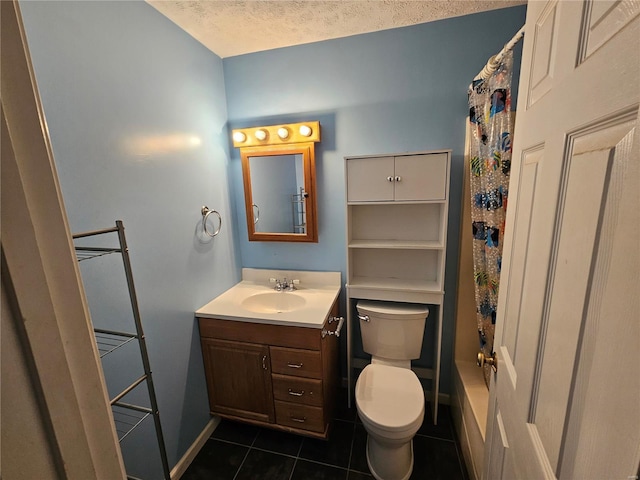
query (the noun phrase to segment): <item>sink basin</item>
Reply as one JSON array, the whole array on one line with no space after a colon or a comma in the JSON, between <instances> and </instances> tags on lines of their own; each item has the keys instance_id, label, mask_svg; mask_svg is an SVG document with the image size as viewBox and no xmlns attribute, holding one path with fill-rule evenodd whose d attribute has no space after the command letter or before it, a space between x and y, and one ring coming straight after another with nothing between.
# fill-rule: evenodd
<instances>
[{"instance_id":1,"label":"sink basin","mask_svg":"<svg viewBox=\"0 0 640 480\"><path fill-rule=\"evenodd\" d=\"M258 313L279 313L295 311L301 308L307 303L303 296L289 292L267 292L252 295L241 301L241 306L246 309Z\"/></svg>"}]
</instances>

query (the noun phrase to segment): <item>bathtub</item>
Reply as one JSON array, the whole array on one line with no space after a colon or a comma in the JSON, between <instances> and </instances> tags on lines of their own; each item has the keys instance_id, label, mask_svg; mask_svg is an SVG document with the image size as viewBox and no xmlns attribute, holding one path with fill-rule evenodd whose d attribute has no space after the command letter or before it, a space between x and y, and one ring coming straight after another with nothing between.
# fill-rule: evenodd
<instances>
[{"instance_id":1,"label":"bathtub","mask_svg":"<svg viewBox=\"0 0 640 480\"><path fill-rule=\"evenodd\" d=\"M454 343L453 384L451 399L451 408L455 429L462 448L463 455L471 480L478 480L482 477L486 423L489 399L489 392L484 381L483 372L475 363L479 347L476 320L476 311L473 275L472 242L469 181L468 141L470 133L468 129L469 123L467 120L467 134L463 198L461 216L458 276L456 295L456 314Z\"/></svg>"},{"instance_id":2,"label":"bathtub","mask_svg":"<svg viewBox=\"0 0 640 480\"><path fill-rule=\"evenodd\" d=\"M485 384L482 369L477 367L474 361L456 360L454 364L453 377L454 388L451 400L451 409L454 425L461 447L466 466L471 480L479 480L482 476L487 413L489 400L489 392Z\"/></svg>"}]
</instances>

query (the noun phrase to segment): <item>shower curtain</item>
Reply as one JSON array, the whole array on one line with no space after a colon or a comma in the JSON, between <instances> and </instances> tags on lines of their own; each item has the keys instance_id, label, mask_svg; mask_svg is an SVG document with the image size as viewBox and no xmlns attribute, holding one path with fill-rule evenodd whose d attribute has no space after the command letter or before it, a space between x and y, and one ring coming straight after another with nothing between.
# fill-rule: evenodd
<instances>
[{"instance_id":1,"label":"shower curtain","mask_svg":"<svg viewBox=\"0 0 640 480\"><path fill-rule=\"evenodd\" d=\"M486 80L474 80L468 94L471 128L470 169L471 203L475 295L477 314L477 325L481 351L487 356L492 355L501 264L511 158L511 85L513 56L512 52L508 52L503 58L497 70ZM490 365L485 365L484 370L485 381L488 388L491 369Z\"/></svg>"}]
</instances>

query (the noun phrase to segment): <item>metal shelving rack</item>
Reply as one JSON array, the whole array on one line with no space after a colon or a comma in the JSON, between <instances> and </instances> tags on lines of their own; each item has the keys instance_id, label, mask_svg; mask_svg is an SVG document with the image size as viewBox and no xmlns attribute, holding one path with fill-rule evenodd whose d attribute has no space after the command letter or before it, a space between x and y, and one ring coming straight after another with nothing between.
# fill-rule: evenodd
<instances>
[{"instance_id":1,"label":"metal shelving rack","mask_svg":"<svg viewBox=\"0 0 640 480\"><path fill-rule=\"evenodd\" d=\"M106 255L117 253L121 253L127 283L135 327L135 332L125 332L93 328L101 359L108 355L112 354L125 345L132 342L138 342L144 374L110 400L112 408L115 426L120 443L126 437L149 416L153 417L158 445L165 479L170 480L170 474L155 392L145 339L142 326L126 240L122 221L116 220L116 227L75 234L73 236L74 241L84 238L117 233L119 244L118 248L86 246L75 246L78 262ZM145 382L151 408L128 403L123 401L124 397Z\"/></svg>"},{"instance_id":2,"label":"metal shelving rack","mask_svg":"<svg viewBox=\"0 0 640 480\"><path fill-rule=\"evenodd\" d=\"M306 199L308 196L304 190L304 187L300 187L298 194L291 195L292 213L293 233L305 233L306 229Z\"/></svg>"}]
</instances>

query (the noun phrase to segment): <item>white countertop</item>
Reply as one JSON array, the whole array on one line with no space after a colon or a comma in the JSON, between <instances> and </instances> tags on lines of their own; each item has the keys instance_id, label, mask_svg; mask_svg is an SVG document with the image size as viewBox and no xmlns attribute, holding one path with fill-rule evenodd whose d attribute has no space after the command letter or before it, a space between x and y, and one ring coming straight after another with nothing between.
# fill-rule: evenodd
<instances>
[{"instance_id":1,"label":"white countertop","mask_svg":"<svg viewBox=\"0 0 640 480\"><path fill-rule=\"evenodd\" d=\"M215 318L228 320L314 328L321 328L340 292L341 272L319 272L255 269L243 269L242 276L243 280L202 307L195 312L197 317L208 318ZM298 295L304 299L304 305L291 311L271 312L253 311L243 306L243 302L249 297L273 292L274 296ZM269 282L270 278L285 279L300 280L296 290L292 292L287 291L277 292Z\"/></svg>"}]
</instances>

